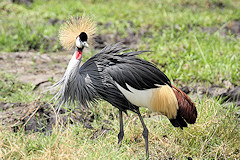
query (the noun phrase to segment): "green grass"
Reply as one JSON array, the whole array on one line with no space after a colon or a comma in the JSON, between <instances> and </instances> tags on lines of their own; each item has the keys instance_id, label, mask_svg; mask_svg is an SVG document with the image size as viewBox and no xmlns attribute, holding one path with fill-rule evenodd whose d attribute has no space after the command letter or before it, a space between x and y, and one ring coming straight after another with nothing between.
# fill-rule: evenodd
<instances>
[{"instance_id":1,"label":"green grass","mask_svg":"<svg viewBox=\"0 0 240 160\"><path fill-rule=\"evenodd\" d=\"M240 14L240 2L236 0L209 1L187 0L140 1L134 0L129 1L99 0L68 1L58 0L35 0L33 4L29 6L14 4L4 1L0 1L0 51L10 52L21 51L52 52L56 54L62 49L58 40L58 30L62 21L72 16L79 16L84 13L90 15L98 24L98 34L121 33L123 38L128 35L126 31L130 26L136 34L143 29L147 30L148 36L141 36L137 47L142 50L149 50L154 51L139 56L156 64L175 84L208 85L217 84L224 85L223 81L229 81L235 85L240 85L240 43L239 38L229 32L224 32L224 27L234 20L239 20ZM57 126L53 133L46 135L42 133L25 133L21 131L14 133L7 130L5 126L0 126L0 158L5 159L144 159L145 154L144 143L142 136L142 128L136 115L130 112L128 116L124 116L125 135L122 147L118 150L117 143L117 137L119 126L117 110L105 102L100 102L97 107L90 110L98 117L91 123L93 130L84 128L81 124L75 124L65 127ZM196 104L198 111L197 123L184 130L174 128L165 117L156 115L145 109L140 110L145 116L144 120L150 131L150 159L161 159L174 157L178 159L185 159L189 157L197 159L239 159L240 155L239 119L235 114L240 108L235 106L225 107L217 100L205 97L203 100L197 99ZM16 76L1 72L0 87L0 102L16 102L27 103L37 100L40 96L43 103L51 99L51 95L43 96L33 90L34 86L30 84L23 84L18 81ZM84 57L84 61L97 52L91 48L89 54ZM57 24L50 24L49 19L58 19ZM103 26L108 22L114 23L108 29ZM105 124L104 120L110 120L112 125ZM212 33L206 31L215 28L219 28ZM102 131L102 127L110 129Z\"/></svg>"},{"instance_id":2,"label":"green grass","mask_svg":"<svg viewBox=\"0 0 240 160\"><path fill-rule=\"evenodd\" d=\"M238 62L236 62L240 60L240 49L239 39L231 38L230 40L219 35L220 34L209 35L205 33L188 32L184 30L178 31L174 30L173 33L178 35L171 37L167 35L171 33L164 33L155 37L152 41L153 41L150 48L155 49L155 51L149 55L144 57L146 60L150 57L159 64L164 66L162 69L166 74L174 80L178 80L186 83L189 82L209 82L213 84L221 84L223 80L228 80L235 84L239 85L239 81L240 73L239 71L240 67Z\"/></svg>"},{"instance_id":3,"label":"green grass","mask_svg":"<svg viewBox=\"0 0 240 160\"><path fill-rule=\"evenodd\" d=\"M0 130L0 146L3 159L44 159L48 158L53 159L138 159L143 159L145 155L144 141L142 137L142 127L136 114L129 112L128 116L124 115L124 120L125 136L121 148L118 150L117 141L117 135L119 131L119 123L116 114L116 110L105 103L101 103L93 112L99 116L91 123L94 129L86 129L80 124L69 125L66 127L57 127L49 136L42 133L32 133L26 134L21 131L16 133L12 133L4 129ZM192 125L183 130L172 127L170 123L165 117L154 114L149 118L146 118L151 112L142 110L146 124L150 132L149 136L150 158L154 159L159 158L161 159L166 158L186 159L186 157L190 157L198 159L210 159L208 158L223 159L225 158L230 159L239 158L240 136L239 120L234 115L237 109L236 107L223 108L217 100L204 99L204 101L197 101L198 117L196 124ZM103 120L108 120L113 124L106 124ZM110 120L110 115L113 115L113 120ZM107 130L102 130L102 128L107 128Z\"/></svg>"}]
</instances>

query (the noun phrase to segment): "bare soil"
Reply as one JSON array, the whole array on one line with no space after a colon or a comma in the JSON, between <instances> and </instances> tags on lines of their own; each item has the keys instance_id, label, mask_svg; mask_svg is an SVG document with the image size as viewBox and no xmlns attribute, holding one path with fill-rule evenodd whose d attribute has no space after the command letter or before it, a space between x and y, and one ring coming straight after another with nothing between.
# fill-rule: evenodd
<instances>
[{"instance_id":1,"label":"bare soil","mask_svg":"<svg viewBox=\"0 0 240 160\"><path fill-rule=\"evenodd\" d=\"M232 35L236 38L239 38L240 36L240 20L234 20L232 21L222 25L224 27L220 28L216 26L214 27L201 27L202 31L205 32L212 34L217 33L215 32L219 32L222 36Z\"/></svg>"},{"instance_id":2,"label":"bare soil","mask_svg":"<svg viewBox=\"0 0 240 160\"><path fill-rule=\"evenodd\" d=\"M2 52L4 53L0 53L0 71L4 72L5 73L12 73L10 74L16 75L18 81L19 81L23 83L32 83L40 87L46 82L48 86L52 84L48 81L51 79L55 80L55 81L60 79L65 71L66 65L67 65L70 58L71 58L71 54L68 54L63 52L51 54L44 54L33 52L20 52L6 53Z\"/></svg>"},{"instance_id":3,"label":"bare soil","mask_svg":"<svg viewBox=\"0 0 240 160\"><path fill-rule=\"evenodd\" d=\"M0 102L0 120L2 125L4 125L14 132L16 132L22 129L23 130L27 132L25 133L32 132L38 132L51 133L51 132L53 128L56 124L62 124L64 125L69 124L78 123L89 129L93 129L92 125L91 127L91 122L93 122L94 118L94 114L91 112L85 109L75 109L69 114L63 109L61 109L58 116L57 115L55 111L52 107L51 104L43 103L38 100L28 104L16 103L6 103Z\"/></svg>"},{"instance_id":4,"label":"bare soil","mask_svg":"<svg viewBox=\"0 0 240 160\"><path fill-rule=\"evenodd\" d=\"M95 41L94 48L97 49L101 49L107 45L108 44L112 44L120 42L129 47L129 48L138 49L138 45L144 36L145 37L151 38L153 35L153 34L150 30L151 26L143 27L136 31L133 29L135 28L132 21L128 21L130 27L126 28L125 35L125 36L120 32L113 33L101 34L97 35L94 39ZM114 25L112 22L109 22L105 24L99 24L97 25L101 25L106 29Z\"/></svg>"}]
</instances>

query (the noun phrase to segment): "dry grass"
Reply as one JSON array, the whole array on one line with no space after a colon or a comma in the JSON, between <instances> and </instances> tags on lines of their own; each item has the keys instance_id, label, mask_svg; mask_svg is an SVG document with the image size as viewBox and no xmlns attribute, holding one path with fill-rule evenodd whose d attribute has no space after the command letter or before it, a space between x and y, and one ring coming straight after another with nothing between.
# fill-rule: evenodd
<instances>
[{"instance_id":1,"label":"dry grass","mask_svg":"<svg viewBox=\"0 0 240 160\"><path fill-rule=\"evenodd\" d=\"M124 116L124 123L125 135L122 146L119 150L117 144L117 137L119 125L117 116L111 121L112 125L104 124L104 120L109 118L108 115L111 114L117 115L111 106L106 106L104 102L94 111L100 115L92 124L94 129L87 129L79 125L68 125L67 127L59 126L55 126L51 134L47 135L43 133L34 133L26 134L22 131L13 133L1 127L0 136L0 157L3 159L142 159L145 155L145 145L142 136L142 128L137 116L131 113L127 116ZM146 110L142 110L145 121L149 129L150 158L155 159L172 158L174 157L178 159L189 157L200 159L209 158L222 159L236 159L240 158L239 147L240 149L239 121L234 114L237 108L235 107L225 109L217 101L210 99L206 99L197 103L198 109L198 118L195 125L191 125L186 129L182 130L172 127L165 117L153 114ZM149 118L146 118L150 115L153 115Z\"/></svg>"}]
</instances>

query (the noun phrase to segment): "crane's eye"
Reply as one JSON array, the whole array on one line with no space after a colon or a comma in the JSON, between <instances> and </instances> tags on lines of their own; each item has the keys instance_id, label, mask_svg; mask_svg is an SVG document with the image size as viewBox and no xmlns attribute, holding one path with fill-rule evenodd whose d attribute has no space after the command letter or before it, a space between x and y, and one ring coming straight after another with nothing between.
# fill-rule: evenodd
<instances>
[{"instance_id":1,"label":"crane's eye","mask_svg":"<svg viewBox=\"0 0 240 160\"><path fill-rule=\"evenodd\" d=\"M87 41L88 37L86 33L85 32L81 32L81 35L80 33L79 37L82 42Z\"/></svg>"}]
</instances>

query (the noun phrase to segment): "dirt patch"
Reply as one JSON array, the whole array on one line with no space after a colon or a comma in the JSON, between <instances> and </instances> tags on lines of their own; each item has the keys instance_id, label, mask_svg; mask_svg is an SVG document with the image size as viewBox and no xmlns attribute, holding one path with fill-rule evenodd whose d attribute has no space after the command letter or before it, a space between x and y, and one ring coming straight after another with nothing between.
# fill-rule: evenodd
<instances>
[{"instance_id":1,"label":"dirt patch","mask_svg":"<svg viewBox=\"0 0 240 160\"><path fill-rule=\"evenodd\" d=\"M226 5L221 1L214 1L216 2L212 1L206 1L205 4L206 7L213 9L214 8L218 8L222 9L226 7Z\"/></svg>"},{"instance_id":2,"label":"dirt patch","mask_svg":"<svg viewBox=\"0 0 240 160\"><path fill-rule=\"evenodd\" d=\"M0 102L0 125L4 125L5 127L13 132L17 132L21 130L25 131L25 133L38 132L49 134L53 131L56 125L66 126L74 124L81 125L85 128L94 130L90 136L90 139L95 139L104 135L108 133L112 128L108 126L112 124L109 120L103 120L101 124L100 128L93 128L92 123L99 115L95 115L92 111L83 108L81 109L77 108L67 112L65 109L61 108L58 115L51 106L51 104L43 103L36 101L31 103L26 104L18 103L6 103Z\"/></svg>"},{"instance_id":3,"label":"dirt patch","mask_svg":"<svg viewBox=\"0 0 240 160\"><path fill-rule=\"evenodd\" d=\"M33 2L33 0L12 0L13 3L26 5L27 6L31 6Z\"/></svg>"},{"instance_id":4,"label":"dirt patch","mask_svg":"<svg viewBox=\"0 0 240 160\"><path fill-rule=\"evenodd\" d=\"M179 88L183 91L188 94L190 93L190 96L194 102L196 98L197 99L202 99L206 97L217 99L222 104L223 108L233 107L239 108L240 104L240 86L235 86L228 81L226 81L225 80L224 85L214 85L207 87L207 85L205 86L202 85L204 84L196 84L193 86L180 86ZM239 109L234 113L236 118L240 123L240 111Z\"/></svg>"},{"instance_id":5,"label":"dirt patch","mask_svg":"<svg viewBox=\"0 0 240 160\"><path fill-rule=\"evenodd\" d=\"M57 25L65 23L65 20L61 20L57 18L51 18L48 20L48 24L54 25L52 26L59 24Z\"/></svg>"},{"instance_id":6,"label":"dirt patch","mask_svg":"<svg viewBox=\"0 0 240 160\"><path fill-rule=\"evenodd\" d=\"M137 49L138 47L139 42L141 41L143 37L147 37L151 38L153 36L151 31L150 30L151 26L149 26L141 28L137 31L134 30L134 25L132 21L128 21L130 27L126 28L125 32L124 34L120 32L112 33L101 34L97 35L94 39L95 41L94 48L96 49L100 49L104 48L107 44L112 44L116 43L121 42L125 45L131 48ZM103 26L105 29L110 27L114 25L112 22L109 22L105 24L97 24Z\"/></svg>"},{"instance_id":7,"label":"dirt patch","mask_svg":"<svg viewBox=\"0 0 240 160\"><path fill-rule=\"evenodd\" d=\"M53 108L50 105L52 104L41 103L40 101L36 101L28 104L14 103L4 103L0 102L0 119L1 125L3 125L15 132L20 130L21 129L22 129L27 132L42 132L46 133L51 132L53 128L56 124L60 124L64 125L76 123L82 124L85 128L92 129L91 122L93 122L94 118L94 114L88 110L81 109L75 109L70 113L68 114L65 109L60 109L59 115L57 116Z\"/></svg>"},{"instance_id":8,"label":"dirt patch","mask_svg":"<svg viewBox=\"0 0 240 160\"><path fill-rule=\"evenodd\" d=\"M221 99L222 104L227 107L232 105L233 102L236 106L240 106L240 86L235 86L229 82L225 82L225 85L221 86L222 85L213 85L209 87L204 87L201 83L200 87L199 85L192 86L194 87L187 86L183 86L179 87L181 90L188 94L189 93L191 93L194 100L196 97L202 98L205 96L206 96L217 99Z\"/></svg>"},{"instance_id":9,"label":"dirt patch","mask_svg":"<svg viewBox=\"0 0 240 160\"><path fill-rule=\"evenodd\" d=\"M212 27L203 27L201 28L203 32L208 32L206 33L215 34L213 33L218 32L221 34L219 35L226 36L231 35L231 34L235 36L237 38L239 38L240 36L240 20L234 20L228 23L222 28L216 27L218 26Z\"/></svg>"},{"instance_id":10,"label":"dirt patch","mask_svg":"<svg viewBox=\"0 0 240 160\"><path fill-rule=\"evenodd\" d=\"M31 83L35 84L38 88L42 88L48 86L52 84L49 80L54 80L54 81L58 80L62 77L64 73L69 60L70 60L71 56L72 55L64 52L51 54L42 54L34 52L14 52L12 53L0 53L0 71L1 71L7 74L10 73L14 75L16 75L18 81L22 82L23 83Z\"/></svg>"},{"instance_id":11,"label":"dirt patch","mask_svg":"<svg viewBox=\"0 0 240 160\"><path fill-rule=\"evenodd\" d=\"M240 37L240 20L235 20L233 21L232 21L229 23L228 24L225 28L227 31L231 31L230 32L238 37Z\"/></svg>"}]
</instances>

